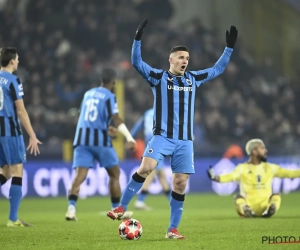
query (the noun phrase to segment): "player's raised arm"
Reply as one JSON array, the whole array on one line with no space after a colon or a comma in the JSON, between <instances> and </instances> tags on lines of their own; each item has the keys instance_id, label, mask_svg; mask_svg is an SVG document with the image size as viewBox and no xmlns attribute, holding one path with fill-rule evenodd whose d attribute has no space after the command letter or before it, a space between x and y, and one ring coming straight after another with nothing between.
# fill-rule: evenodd
<instances>
[{"instance_id":1,"label":"player's raised arm","mask_svg":"<svg viewBox=\"0 0 300 250\"><path fill-rule=\"evenodd\" d=\"M145 80L151 84L156 85L160 81L156 79L158 74L162 74L163 70L160 70L153 68L143 61L141 55L141 39L143 32L143 30L146 26L148 22L148 19L146 19L138 26L133 44L132 49L132 53L131 58L132 64L136 70L140 73Z\"/></svg>"},{"instance_id":2,"label":"player's raised arm","mask_svg":"<svg viewBox=\"0 0 300 250\"><path fill-rule=\"evenodd\" d=\"M196 83L198 87L202 84L209 80L210 80L218 76L223 73L230 59L231 55L233 51L233 48L235 44L237 39L238 31L235 26L231 26L230 31L230 33L227 29L226 34L226 39L227 47L225 48L223 53L219 59L215 64L213 67L204 70L194 71L190 71L190 73L194 76Z\"/></svg>"},{"instance_id":3,"label":"player's raised arm","mask_svg":"<svg viewBox=\"0 0 300 250\"><path fill-rule=\"evenodd\" d=\"M241 166L237 166L234 171L230 172L231 173L221 175L217 175L215 174L213 169L211 165L207 171L207 173L209 178L214 181L223 183L236 181L237 180L240 178L241 172Z\"/></svg>"},{"instance_id":4,"label":"player's raised arm","mask_svg":"<svg viewBox=\"0 0 300 250\"><path fill-rule=\"evenodd\" d=\"M300 169L294 169L296 170L282 168L279 166L275 164L272 164L272 166L274 173L274 177L285 178L292 178L290 179L296 178L300 178Z\"/></svg>"}]
</instances>

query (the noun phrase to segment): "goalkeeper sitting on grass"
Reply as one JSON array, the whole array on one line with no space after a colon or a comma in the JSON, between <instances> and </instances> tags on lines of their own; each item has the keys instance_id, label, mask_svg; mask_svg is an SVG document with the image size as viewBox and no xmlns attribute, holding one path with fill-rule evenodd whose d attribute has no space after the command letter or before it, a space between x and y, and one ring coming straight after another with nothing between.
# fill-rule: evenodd
<instances>
[{"instance_id":1,"label":"goalkeeper sitting on grass","mask_svg":"<svg viewBox=\"0 0 300 250\"><path fill-rule=\"evenodd\" d=\"M285 178L295 178L300 177L300 169L294 170L285 169L275 164L269 163L267 161L267 150L262 140L258 139L251 139L246 145L246 152L250 157L249 161L238 165L233 172L222 175L215 175L214 171L211 166L207 172L210 179L221 183L237 181L239 184L240 194L235 196L235 204L237 212L241 217L261 217L268 218L275 214L275 213L280 207L281 199L280 194L272 194L272 183L274 177Z\"/></svg>"}]
</instances>

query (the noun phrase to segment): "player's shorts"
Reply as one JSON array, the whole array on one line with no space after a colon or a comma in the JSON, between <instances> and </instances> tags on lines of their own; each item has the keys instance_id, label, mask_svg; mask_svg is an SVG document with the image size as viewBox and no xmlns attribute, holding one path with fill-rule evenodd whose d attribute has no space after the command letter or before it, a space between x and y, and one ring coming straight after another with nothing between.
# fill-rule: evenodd
<instances>
[{"instance_id":1,"label":"player's shorts","mask_svg":"<svg viewBox=\"0 0 300 250\"><path fill-rule=\"evenodd\" d=\"M163 160L165 156L171 156L171 168L173 173L180 173L193 174L195 173L194 166L194 162L193 158L194 156L193 145L193 141L188 141L172 139L164 137L159 135L154 135L151 139L147 144L147 146L144 152L143 157L149 157L155 159L159 164Z\"/></svg>"},{"instance_id":2,"label":"player's shorts","mask_svg":"<svg viewBox=\"0 0 300 250\"><path fill-rule=\"evenodd\" d=\"M165 164L164 160L162 160L159 162L158 163L155 169L158 171L162 170L164 168Z\"/></svg>"},{"instance_id":3,"label":"player's shorts","mask_svg":"<svg viewBox=\"0 0 300 250\"><path fill-rule=\"evenodd\" d=\"M96 159L99 163L101 168L102 167L107 168L113 167L119 164L118 158L115 149L112 147L106 147L98 146L100 147L92 146L83 146L79 145L81 146L76 146L74 150L73 163L73 168L82 167L88 168L92 168L94 166L94 162Z\"/></svg>"},{"instance_id":4,"label":"player's shorts","mask_svg":"<svg viewBox=\"0 0 300 250\"><path fill-rule=\"evenodd\" d=\"M2 167L5 165L11 165L18 164L26 162L26 152L25 147L24 140L22 135L18 136L14 136L16 137L9 136L5 137L0 137L0 167Z\"/></svg>"}]
</instances>

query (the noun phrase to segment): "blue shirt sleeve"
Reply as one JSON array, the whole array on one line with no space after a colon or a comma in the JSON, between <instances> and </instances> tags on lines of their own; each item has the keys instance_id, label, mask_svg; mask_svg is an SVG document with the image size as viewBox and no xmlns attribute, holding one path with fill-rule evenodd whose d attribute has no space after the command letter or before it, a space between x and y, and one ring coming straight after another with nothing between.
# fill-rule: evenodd
<instances>
[{"instance_id":1,"label":"blue shirt sleeve","mask_svg":"<svg viewBox=\"0 0 300 250\"><path fill-rule=\"evenodd\" d=\"M110 117L112 115L117 114L119 113L117 101L116 97L113 93L109 98L107 102L107 108L109 116Z\"/></svg>"},{"instance_id":2,"label":"blue shirt sleeve","mask_svg":"<svg viewBox=\"0 0 300 250\"><path fill-rule=\"evenodd\" d=\"M16 79L13 79L11 84L13 84L10 86L10 90L13 100L15 101L23 98L24 93L23 90L23 86L21 80L18 78L14 78Z\"/></svg>"},{"instance_id":3,"label":"blue shirt sleeve","mask_svg":"<svg viewBox=\"0 0 300 250\"><path fill-rule=\"evenodd\" d=\"M144 120L144 116L142 117L137 121L133 127L130 132L133 137L135 138L139 131L143 128Z\"/></svg>"},{"instance_id":4,"label":"blue shirt sleeve","mask_svg":"<svg viewBox=\"0 0 300 250\"><path fill-rule=\"evenodd\" d=\"M213 67L204 70L194 71L190 71L190 74L194 76L197 87L198 87L205 82L217 77L218 76L223 73L230 59L233 49L231 48L226 47L223 53L219 59L215 64Z\"/></svg>"},{"instance_id":5,"label":"blue shirt sleeve","mask_svg":"<svg viewBox=\"0 0 300 250\"><path fill-rule=\"evenodd\" d=\"M141 55L141 41L134 40L132 48L132 53L131 58L132 64L134 67L150 85L156 85L159 83L164 71L160 69L157 69L153 68L143 61Z\"/></svg>"}]
</instances>

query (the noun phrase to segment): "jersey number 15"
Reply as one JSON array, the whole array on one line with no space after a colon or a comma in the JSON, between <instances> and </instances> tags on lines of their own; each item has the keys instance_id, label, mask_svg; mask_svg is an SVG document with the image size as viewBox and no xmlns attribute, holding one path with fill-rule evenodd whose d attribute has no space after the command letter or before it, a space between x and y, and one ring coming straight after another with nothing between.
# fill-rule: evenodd
<instances>
[{"instance_id":1,"label":"jersey number 15","mask_svg":"<svg viewBox=\"0 0 300 250\"><path fill-rule=\"evenodd\" d=\"M99 104L99 99L90 99L85 102L86 108L84 118L85 121L90 120L88 121L92 122L96 121L98 115L97 106L98 102Z\"/></svg>"}]
</instances>

